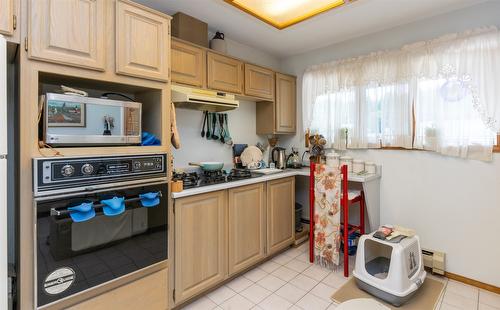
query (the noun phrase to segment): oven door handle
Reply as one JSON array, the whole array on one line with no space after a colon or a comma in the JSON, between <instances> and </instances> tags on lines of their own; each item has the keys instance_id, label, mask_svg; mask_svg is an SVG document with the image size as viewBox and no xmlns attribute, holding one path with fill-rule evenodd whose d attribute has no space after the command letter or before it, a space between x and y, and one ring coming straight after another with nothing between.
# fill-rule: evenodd
<instances>
[{"instance_id":1,"label":"oven door handle","mask_svg":"<svg viewBox=\"0 0 500 310\"><path fill-rule=\"evenodd\" d=\"M55 208L51 208L50 211L50 215L53 216L58 216L70 214L70 211L66 209L67 210L59 210ZM128 203L140 201L144 198L141 197L139 195L138 197L130 198L125 200L124 203ZM101 203L94 205L94 209L99 209L106 205L103 204ZM157 197L162 197L162 192L160 191L154 193L157 194Z\"/></svg>"}]
</instances>

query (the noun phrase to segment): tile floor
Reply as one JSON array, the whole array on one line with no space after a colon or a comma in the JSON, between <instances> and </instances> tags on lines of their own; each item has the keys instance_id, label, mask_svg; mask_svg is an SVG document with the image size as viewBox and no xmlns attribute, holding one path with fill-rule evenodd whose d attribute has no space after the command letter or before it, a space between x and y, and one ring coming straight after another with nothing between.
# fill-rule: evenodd
<instances>
[{"instance_id":1,"label":"tile floor","mask_svg":"<svg viewBox=\"0 0 500 310\"><path fill-rule=\"evenodd\" d=\"M308 244L306 243L297 248L293 248L281 254L226 284L183 308L185 310L243 310L250 309L261 310L302 309L306 310L333 309L337 306L329 299L333 292L347 281L343 276L343 269L336 272L310 264L308 260ZM446 282L445 292L440 301L438 310L500 310L500 295L486 291L445 278L435 277L436 279ZM354 261L352 256L350 262L351 270L354 266Z\"/></svg>"}]
</instances>

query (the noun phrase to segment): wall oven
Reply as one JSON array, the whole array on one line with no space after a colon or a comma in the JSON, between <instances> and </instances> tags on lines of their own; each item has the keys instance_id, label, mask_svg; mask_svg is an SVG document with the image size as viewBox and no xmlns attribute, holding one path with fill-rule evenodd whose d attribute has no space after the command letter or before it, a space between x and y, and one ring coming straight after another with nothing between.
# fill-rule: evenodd
<instances>
[{"instance_id":1,"label":"wall oven","mask_svg":"<svg viewBox=\"0 0 500 310\"><path fill-rule=\"evenodd\" d=\"M168 213L167 158L165 154L155 155L125 156L111 156L87 158L46 158L34 159L35 227L36 235L35 246L36 289L37 306L43 306L168 259Z\"/></svg>"}]
</instances>

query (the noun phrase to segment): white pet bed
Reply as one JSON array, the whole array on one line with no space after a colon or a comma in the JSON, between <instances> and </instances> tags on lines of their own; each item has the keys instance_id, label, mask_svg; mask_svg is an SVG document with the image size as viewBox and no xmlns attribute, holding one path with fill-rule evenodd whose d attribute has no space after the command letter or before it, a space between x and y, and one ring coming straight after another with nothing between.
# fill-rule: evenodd
<instances>
[{"instance_id":1,"label":"white pet bed","mask_svg":"<svg viewBox=\"0 0 500 310\"><path fill-rule=\"evenodd\" d=\"M354 268L353 275L359 288L383 300L396 306L400 306L410 299L411 297L423 283L426 277L426 273L424 269L420 245L418 236L403 239L398 243L391 243L391 242L374 238L372 234L360 236L356 257L355 270Z\"/></svg>"}]
</instances>

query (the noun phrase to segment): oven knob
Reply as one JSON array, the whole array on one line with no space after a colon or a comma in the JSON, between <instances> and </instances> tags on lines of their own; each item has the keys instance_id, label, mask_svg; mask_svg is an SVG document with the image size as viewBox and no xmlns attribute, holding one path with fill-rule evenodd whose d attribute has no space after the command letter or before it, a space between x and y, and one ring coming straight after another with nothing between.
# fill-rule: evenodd
<instances>
[{"instance_id":1,"label":"oven knob","mask_svg":"<svg viewBox=\"0 0 500 310\"><path fill-rule=\"evenodd\" d=\"M73 175L75 171L74 167L71 165L64 165L61 170L61 174L65 177L69 177Z\"/></svg>"},{"instance_id":2,"label":"oven knob","mask_svg":"<svg viewBox=\"0 0 500 310\"><path fill-rule=\"evenodd\" d=\"M81 169L82 173L85 175L89 175L93 173L94 169L94 167L90 164L84 164Z\"/></svg>"}]
</instances>

